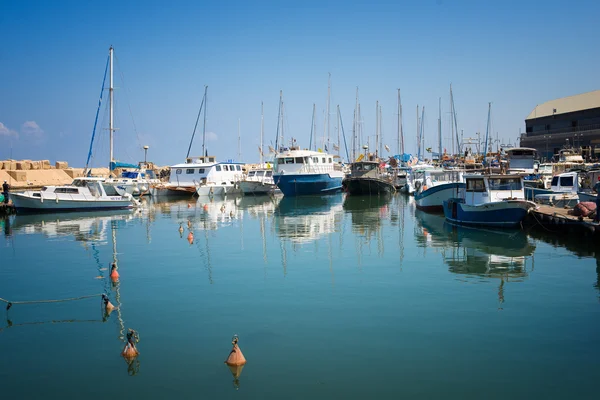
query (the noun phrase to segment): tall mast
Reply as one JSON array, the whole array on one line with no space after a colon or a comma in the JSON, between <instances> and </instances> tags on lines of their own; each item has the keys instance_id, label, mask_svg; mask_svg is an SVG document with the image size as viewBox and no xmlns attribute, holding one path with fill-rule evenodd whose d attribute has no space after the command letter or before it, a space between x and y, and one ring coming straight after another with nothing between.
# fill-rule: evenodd
<instances>
[{"instance_id":1,"label":"tall mast","mask_svg":"<svg viewBox=\"0 0 600 400\"><path fill-rule=\"evenodd\" d=\"M263 159L263 146L264 126L264 106L262 100L261 103L261 122L260 141L260 163L262 167Z\"/></svg>"},{"instance_id":2,"label":"tall mast","mask_svg":"<svg viewBox=\"0 0 600 400\"><path fill-rule=\"evenodd\" d=\"M422 151L421 155L422 153L423 158L425 158L424 137L424 112L425 106L423 106L422 109L421 122L421 126L420 124L421 131L420 136L421 140L420 147L421 145L420 151Z\"/></svg>"},{"instance_id":3,"label":"tall mast","mask_svg":"<svg viewBox=\"0 0 600 400\"><path fill-rule=\"evenodd\" d=\"M284 138L285 138L284 133L284 116L285 108L282 96L281 99L281 142L285 147L285 143ZM281 97L282 95L282 90L281 92Z\"/></svg>"},{"instance_id":4,"label":"tall mast","mask_svg":"<svg viewBox=\"0 0 600 400\"><path fill-rule=\"evenodd\" d=\"M375 143L374 147L376 156L379 156L379 140L380 142L379 133L379 122L380 124L379 117L379 103L380 102L376 101L376 132Z\"/></svg>"},{"instance_id":5,"label":"tall mast","mask_svg":"<svg viewBox=\"0 0 600 400\"><path fill-rule=\"evenodd\" d=\"M340 115L339 104L337 107L337 141L338 150L337 152L339 157L341 151L340 130Z\"/></svg>"},{"instance_id":6,"label":"tall mast","mask_svg":"<svg viewBox=\"0 0 600 400\"><path fill-rule=\"evenodd\" d=\"M331 86L331 73L329 73L328 83L328 87L327 108L327 146L329 152L330 142L330 106Z\"/></svg>"},{"instance_id":7,"label":"tall mast","mask_svg":"<svg viewBox=\"0 0 600 400\"><path fill-rule=\"evenodd\" d=\"M114 113L114 97L113 74L113 54L114 50L111 44L109 51L110 76L109 93L109 126L110 156L109 169L112 171L114 164L113 144L114 138L113 139L114 129L114 125L113 121Z\"/></svg>"},{"instance_id":8,"label":"tall mast","mask_svg":"<svg viewBox=\"0 0 600 400\"><path fill-rule=\"evenodd\" d=\"M278 112L278 117L277 128L275 146L275 153L276 155L279 151L279 147L280 127L281 118L282 108L282 90L280 90L280 98Z\"/></svg>"},{"instance_id":9,"label":"tall mast","mask_svg":"<svg viewBox=\"0 0 600 400\"><path fill-rule=\"evenodd\" d=\"M417 158L420 158L420 126L419 111L419 107L417 104L416 113L417 126L416 124L417 130L416 135L417 153Z\"/></svg>"},{"instance_id":10,"label":"tall mast","mask_svg":"<svg viewBox=\"0 0 600 400\"><path fill-rule=\"evenodd\" d=\"M241 162L241 143L240 126L240 118L238 118L238 162Z\"/></svg>"},{"instance_id":11,"label":"tall mast","mask_svg":"<svg viewBox=\"0 0 600 400\"><path fill-rule=\"evenodd\" d=\"M353 147L352 151L353 155L352 157L352 161L356 160L356 150L357 146L360 146L360 141L358 135L358 125L359 115L358 110L359 112L358 106L359 108L358 101L358 87L356 87L355 113L353 133Z\"/></svg>"},{"instance_id":12,"label":"tall mast","mask_svg":"<svg viewBox=\"0 0 600 400\"><path fill-rule=\"evenodd\" d=\"M450 98L450 124L451 130L452 150L452 155L457 154L455 153L454 136L454 127L453 123L452 104L452 98ZM451 91L451 84L450 86L450 93Z\"/></svg>"},{"instance_id":13,"label":"tall mast","mask_svg":"<svg viewBox=\"0 0 600 400\"><path fill-rule=\"evenodd\" d=\"M401 141L401 120L400 99L400 89L397 89L398 93L398 102L397 107L398 105L397 120L397 154L401 154L401 146L402 148Z\"/></svg>"},{"instance_id":14,"label":"tall mast","mask_svg":"<svg viewBox=\"0 0 600 400\"><path fill-rule=\"evenodd\" d=\"M454 123L454 129L456 133L457 139L457 150L459 154L460 152L461 154L462 150L461 146L463 141L458 139L458 132L457 125L456 114L453 97L452 87L450 84L450 92L451 104L452 108L451 110Z\"/></svg>"},{"instance_id":15,"label":"tall mast","mask_svg":"<svg viewBox=\"0 0 600 400\"><path fill-rule=\"evenodd\" d=\"M383 138L382 119L382 107L380 104L379 109L379 126L380 136L379 151L380 157L383 153L383 144L384 140Z\"/></svg>"},{"instance_id":16,"label":"tall mast","mask_svg":"<svg viewBox=\"0 0 600 400\"><path fill-rule=\"evenodd\" d=\"M316 105L317 104L313 103L313 108L311 124L311 130L309 144L309 150L313 150L313 137L316 133L316 124L315 119ZM316 137L315 140L316 142Z\"/></svg>"},{"instance_id":17,"label":"tall mast","mask_svg":"<svg viewBox=\"0 0 600 400\"><path fill-rule=\"evenodd\" d=\"M202 157L206 156L206 148L205 144L206 140L206 119L207 99L207 90L208 86L206 85L205 84L204 101L204 105L203 126L203 131L202 152Z\"/></svg>"},{"instance_id":18,"label":"tall mast","mask_svg":"<svg viewBox=\"0 0 600 400\"><path fill-rule=\"evenodd\" d=\"M486 131L485 143L484 152L483 151L484 156L483 160L485 165L485 158L487 154L488 148L487 150L488 144L488 138L490 133L491 113L491 102L489 102L488 105L488 115Z\"/></svg>"},{"instance_id":19,"label":"tall mast","mask_svg":"<svg viewBox=\"0 0 600 400\"><path fill-rule=\"evenodd\" d=\"M439 107L438 126L438 160L441 161L442 155L442 140L441 121L441 96L439 99Z\"/></svg>"}]
</instances>

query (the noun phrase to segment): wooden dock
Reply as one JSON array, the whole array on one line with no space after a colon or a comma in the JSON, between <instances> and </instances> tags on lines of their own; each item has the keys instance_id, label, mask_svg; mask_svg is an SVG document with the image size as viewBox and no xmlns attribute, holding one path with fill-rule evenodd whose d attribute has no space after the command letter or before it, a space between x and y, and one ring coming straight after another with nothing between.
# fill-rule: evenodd
<instances>
[{"instance_id":1,"label":"wooden dock","mask_svg":"<svg viewBox=\"0 0 600 400\"><path fill-rule=\"evenodd\" d=\"M570 234L588 237L600 238L600 224L595 222L590 218L575 216L568 213L573 210L545 205L539 205L536 210L530 210L529 214L526 220L527 225L532 226L538 226L549 232L557 234Z\"/></svg>"}]
</instances>

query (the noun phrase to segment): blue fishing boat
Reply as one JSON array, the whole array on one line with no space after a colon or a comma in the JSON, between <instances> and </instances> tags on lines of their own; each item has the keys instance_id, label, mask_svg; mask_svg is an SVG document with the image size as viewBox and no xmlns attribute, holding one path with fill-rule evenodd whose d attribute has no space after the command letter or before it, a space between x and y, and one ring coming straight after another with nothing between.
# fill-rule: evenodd
<instances>
[{"instance_id":1,"label":"blue fishing boat","mask_svg":"<svg viewBox=\"0 0 600 400\"><path fill-rule=\"evenodd\" d=\"M522 177L518 175L465 175L466 188L459 190L459 196L445 201L443 209L446 218L449 222L467 225L506 227L515 227L525 218L529 210L537 207L535 203L525 200Z\"/></svg>"},{"instance_id":2,"label":"blue fishing boat","mask_svg":"<svg viewBox=\"0 0 600 400\"><path fill-rule=\"evenodd\" d=\"M415 186L416 190L414 194L417 209L425 211L443 211L443 201L458 196L459 190L465 188L465 184L462 180L463 171L456 170L432 169L430 170L425 170L421 172L417 172L416 176L420 175L422 179L415 180Z\"/></svg>"},{"instance_id":3,"label":"blue fishing boat","mask_svg":"<svg viewBox=\"0 0 600 400\"><path fill-rule=\"evenodd\" d=\"M290 149L278 154L275 159L273 178L275 183L285 196L292 196L335 193L341 191L344 174L340 165L334 161L333 156L325 153L307 150L301 150L296 147L291 147Z\"/></svg>"}]
</instances>

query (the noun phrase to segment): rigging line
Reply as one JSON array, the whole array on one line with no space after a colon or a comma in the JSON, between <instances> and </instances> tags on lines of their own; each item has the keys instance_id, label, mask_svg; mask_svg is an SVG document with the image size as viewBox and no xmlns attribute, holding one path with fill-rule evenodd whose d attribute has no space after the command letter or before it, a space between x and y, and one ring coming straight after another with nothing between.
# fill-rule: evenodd
<instances>
[{"instance_id":1,"label":"rigging line","mask_svg":"<svg viewBox=\"0 0 600 400\"><path fill-rule=\"evenodd\" d=\"M142 148L140 137L138 133L137 129L133 115L130 102L129 103L129 98L128 87L125 86L124 77L124 75L119 63L119 59L115 54L114 58L116 59L117 68L119 72L121 78L121 82L123 86L127 104L128 106L129 111L133 126L140 148Z\"/></svg>"},{"instance_id":2,"label":"rigging line","mask_svg":"<svg viewBox=\"0 0 600 400\"><path fill-rule=\"evenodd\" d=\"M109 64L110 56L108 56L106 64L104 74L99 101L93 128L92 137L90 144L90 148L88 154L86 162L86 166L83 173L86 173L92 153L94 138L96 130L98 118L102 102L102 99L104 91L104 87Z\"/></svg>"},{"instance_id":3,"label":"rigging line","mask_svg":"<svg viewBox=\"0 0 600 400\"><path fill-rule=\"evenodd\" d=\"M203 96L200 108L198 113L193 132L192 136L186 157L187 158L188 158L190 153L194 138L197 128L200 116L201 116L202 111L206 97L206 92ZM202 154L203 157L206 154Z\"/></svg>"}]
</instances>

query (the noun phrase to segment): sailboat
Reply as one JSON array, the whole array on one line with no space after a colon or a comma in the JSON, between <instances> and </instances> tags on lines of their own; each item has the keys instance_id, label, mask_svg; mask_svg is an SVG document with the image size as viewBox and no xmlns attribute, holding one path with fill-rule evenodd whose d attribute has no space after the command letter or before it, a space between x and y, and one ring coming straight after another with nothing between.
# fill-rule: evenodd
<instances>
[{"instance_id":1,"label":"sailboat","mask_svg":"<svg viewBox=\"0 0 600 400\"><path fill-rule=\"evenodd\" d=\"M29 211L48 212L87 210L128 209L138 204L131 194L117 190L113 185L109 183L103 178L85 176L87 177L76 178L70 185L60 186L45 186L39 191L29 191L11 194L17 212ZM112 66L113 50L112 45L109 50L109 61L111 74L110 79L110 117L109 121L110 139L110 150L111 164L113 160L113 91ZM91 154L90 148L86 170ZM94 144L92 135L92 142L90 147ZM102 98L101 93L100 102Z\"/></svg>"}]
</instances>

